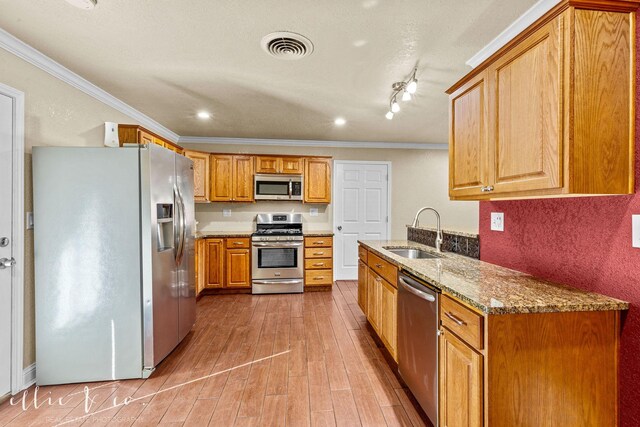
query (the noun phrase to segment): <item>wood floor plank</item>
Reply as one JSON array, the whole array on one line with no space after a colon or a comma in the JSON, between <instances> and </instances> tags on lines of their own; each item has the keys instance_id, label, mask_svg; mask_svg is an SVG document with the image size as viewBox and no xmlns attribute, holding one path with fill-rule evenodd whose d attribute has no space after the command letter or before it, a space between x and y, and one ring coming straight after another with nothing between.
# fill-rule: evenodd
<instances>
[{"instance_id":1,"label":"wood floor plank","mask_svg":"<svg viewBox=\"0 0 640 427\"><path fill-rule=\"evenodd\" d=\"M260 425L267 427L281 427L285 425L286 420L287 406L286 402L287 398L285 395L269 395L265 397L263 414L260 420Z\"/></svg>"},{"instance_id":2,"label":"wood floor plank","mask_svg":"<svg viewBox=\"0 0 640 427\"><path fill-rule=\"evenodd\" d=\"M287 406L287 417L286 419L287 425L296 426L306 426L310 425L309 385L307 376L290 376L288 383Z\"/></svg>"},{"instance_id":3,"label":"wood floor plank","mask_svg":"<svg viewBox=\"0 0 640 427\"><path fill-rule=\"evenodd\" d=\"M359 416L351 390L335 390L331 392L335 416L336 424L338 426L350 426L361 425Z\"/></svg>"},{"instance_id":4,"label":"wood floor plank","mask_svg":"<svg viewBox=\"0 0 640 427\"><path fill-rule=\"evenodd\" d=\"M198 427L203 426L208 424L212 416L218 401L218 399L198 399L194 404L189 413L184 423L184 427Z\"/></svg>"},{"instance_id":5,"label":"wood floor plank","mask_svg":"<svg viewBox=\"0 0 640 427\"><path fill-rule=\"evenodd\" d=\"M311 427L335 427L336 425L334 411L320 411L318 412L311 412Z\"/></svg>"}]
</instances>

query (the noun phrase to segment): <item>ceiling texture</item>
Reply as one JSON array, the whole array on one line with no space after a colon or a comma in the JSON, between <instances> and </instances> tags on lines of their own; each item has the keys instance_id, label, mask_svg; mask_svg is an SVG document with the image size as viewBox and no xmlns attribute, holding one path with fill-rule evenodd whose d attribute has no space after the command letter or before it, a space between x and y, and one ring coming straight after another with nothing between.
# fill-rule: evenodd
<instances>
[{"instance_id":1,"label":"ceiling texture","mask_svg":"<svg viewBox=\"0 0 640 427\"><path fill-rule=\"evenodd\" d=\"M0 0L0 27L180 135L187 136L385 142L446 143L448 138L447 88L470 70L464 63L534 4L535 0L307 0L99 0L95 10L79 10L63 0ZM274 31L291 31L304 35L314 43L313 54L292 62L268 56L260 47L262 37ZM415 99L401 104L402 110L391 120L386 120L392 83L406 78L417 63L419 84ZM212 113L211 120L199 120L195 114L202 109ZM348 120L341 128L333 123L338 116Z\"/></svg>"}]
</instances>

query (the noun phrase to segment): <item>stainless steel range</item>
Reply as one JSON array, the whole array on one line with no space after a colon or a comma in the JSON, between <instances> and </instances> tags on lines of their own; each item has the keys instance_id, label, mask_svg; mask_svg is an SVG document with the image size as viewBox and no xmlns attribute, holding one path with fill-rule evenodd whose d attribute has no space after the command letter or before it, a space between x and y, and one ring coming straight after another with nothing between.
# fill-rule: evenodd
<instances>
[{"instance_id":1,"label":"stainless steel range","mask_svg":"<svg viewBox=\"0 0 640 427\"><path fill-rule=\"evenodd\" d=\"M291 213L280 213L276 214L258 214L256 220L256 231L252 236L252 294L299 293L303 292L304 286L304 241L302 229L302 215Z\"/></svg>"}]
</instances>

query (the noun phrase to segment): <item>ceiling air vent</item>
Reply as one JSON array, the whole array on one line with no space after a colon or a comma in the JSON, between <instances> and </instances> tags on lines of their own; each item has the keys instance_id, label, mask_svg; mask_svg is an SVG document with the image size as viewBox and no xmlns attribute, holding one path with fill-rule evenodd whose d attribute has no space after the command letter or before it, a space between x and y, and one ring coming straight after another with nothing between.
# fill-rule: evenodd
<instances>
[{"instance_id":1,"label":"ceiling air vent","mask_svg":"<svg viewBox=\"0 0 640 427\"><path fill-rule=\"evenodd\" d=\"M300 59L312 53L313 51L313 43L308 39L300 34L289 32L275 32L267 35L262 38L261 43L262 48L270 55L278 59L289 60L295 60Z\"/></svg>"}]
</instances>

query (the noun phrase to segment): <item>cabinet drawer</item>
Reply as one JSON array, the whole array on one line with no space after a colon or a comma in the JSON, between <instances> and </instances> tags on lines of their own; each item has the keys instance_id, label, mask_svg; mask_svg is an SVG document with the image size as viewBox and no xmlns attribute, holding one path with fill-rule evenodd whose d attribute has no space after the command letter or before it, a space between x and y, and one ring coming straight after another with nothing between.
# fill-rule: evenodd
<instances>
[{"instance_id":1,"label":"cabinet drawer","mask_svg":"<svg viewBox=\"0 0 640 427\"><path fill-rule=\"evenodd\" d=\"M372 253L368 253L368 263L369 267L395 287L397 288L397 274L398 270L395 265L384 260Z\"/></svg>"},{"instance_id":2,"label":"cabinet drawer","mask_svg":"<svg viewBox=\"0 0 640 427\"><path fill-rule=\"evenodd\" d=\"M322 259L315 258L311 259L306 259L305 262L305 270L326 269L331 269L332 267L332 259L330 258Z\"/></svg>"},{"instance_id":3,"label":"cabinet drawer","mask_svg":"<svg viewBox=\"0 0 640 427\"><path fill-rule=\"evenodd\" d=\"M368 250L361 246L359 246L358 249L358 255L360 260L366 264L367 264L368 252Z\"/></svg>"},{"instance_id":4,"label":"cabinet drawer","mask_svg":"<svg viewBox=\"0 0 640 427\"><path fill-rule=\"evenodd\" d=\"M332 252L333 254L332 248L306 248L305 251L305 258L332 258Z\"/></svg>"},{"instance_id":5,"label":"cabinet drawer","mask_svg":"<svg viewBox=\"0 0 640 427\"><path fill-rule=\"evenodd\" d=\"M308 247L332 247L332 237L328 236L326 237L305 237L305 246Z\"/></svg>"},{"instance_id":6,"label":"cabinet drawer","mask_svg":"<svg viewBox=\"0 0 640 427\"><path fill-rule=\"evenodd\" d=\"M305 286L326 285L332 285L333 281L333 270L305 270Z\"/></svg>"},{"instance_id":7,"label":"cabinet drawer","mask_svg":"<svg viewBox=\"0 0 640 427\"><path fill-rule=\"evenodd\" d=\"M479 314L466 307L447 296L443 294L441 302L441 319L442 325L446 327L473 347L479 350L483 349L484 339L483 328L484 318Z\"/></svg>"},{"instance_id":8,"label":"cabinet drawer","mask_svg":"<svg viewBox=\"0 0 640 427\"><path fill-rule=\"evenodd\" d=\"M229 250L230 249L250 248L250 239L248 238L227 238L226 241L226 246Z\"/></svg>"}]
</instances>

